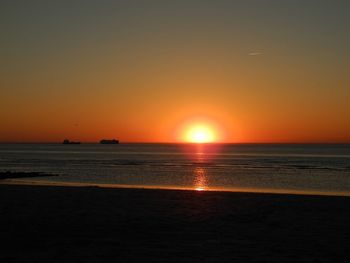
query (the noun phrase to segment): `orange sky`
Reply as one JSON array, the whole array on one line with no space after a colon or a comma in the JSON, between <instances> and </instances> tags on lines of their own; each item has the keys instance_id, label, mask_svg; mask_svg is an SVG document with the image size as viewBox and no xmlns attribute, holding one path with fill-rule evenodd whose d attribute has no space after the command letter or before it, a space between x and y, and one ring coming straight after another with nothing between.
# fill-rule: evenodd
<instances>
[{"instance_id":1,"label":"orange sky","mask_svg":"<svg viewBox=\"0 0 350 263\"><path fill-rule=\"evenodd\" d=\"M241 2L235 6L224 1L199 5L183 5L165 1L154 1L154 7L138 5L130 6L126 2L119 7L89 3L85 7L71 6L68 13L66 4L58 6L37 6L32 4L22 7L9 4L3 11L2 18L6 23L0 50L5 62L1 64L0 92L0 142L59 142L66 138L88 142L98 141L103 138L117 138L124 142L179 142L178 131L187 120L205 119L215 124L223 142L350 142L350 82L348 48L350 42L346 25L350 23L349 17L342 7L321 1L317 7L287 1L285 7L268 0L271 9L263 9L257 0L255 7Z\"/></svg>"}]
</instances>

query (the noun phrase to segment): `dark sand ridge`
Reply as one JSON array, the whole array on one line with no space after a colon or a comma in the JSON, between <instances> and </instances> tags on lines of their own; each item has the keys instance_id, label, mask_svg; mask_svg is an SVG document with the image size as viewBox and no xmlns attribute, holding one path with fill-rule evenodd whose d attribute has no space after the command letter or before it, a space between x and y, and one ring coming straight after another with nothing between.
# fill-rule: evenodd
<instances>
[{"instance_id":1,"label":"dark sand ridge","mask_svg":"<svg viewBox=\"0 0 350 263\"><path fill-rule=\"evenodd\" d=\"M127 189L107 189L92 187L75 187L8 185L2 184L0 188L0 224L2 244L0 250L0 262L134 262L138 261L153 262L350 262L350 197L288 195L216 192Z\"/></svg>"}]
</instances>

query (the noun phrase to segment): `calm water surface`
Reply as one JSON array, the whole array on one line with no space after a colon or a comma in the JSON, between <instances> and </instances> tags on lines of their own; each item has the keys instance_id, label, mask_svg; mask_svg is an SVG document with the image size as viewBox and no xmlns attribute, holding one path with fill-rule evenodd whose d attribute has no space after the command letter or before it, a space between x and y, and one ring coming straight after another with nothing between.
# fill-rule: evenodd
<instances>
[{"instance_id":1,"label":"calm water surface","mask_svg":"<svg viewBox=\"0 0 350 263\"><path fill-rule=\"evenodd\" d=\"M0 171L33 171L58 174L58 177L45 177L29 179L19 179L25 181L32 181L70 183L105 184L144 187L177 188L203 190L252 190L272 192L317 192L350 194L350 145L255 145L251 144L237 145L233 144L213 145L151 144L130 144L108 145L91 144L73 145L49 144L0 144Z\"/></svg>"}]
</instances>

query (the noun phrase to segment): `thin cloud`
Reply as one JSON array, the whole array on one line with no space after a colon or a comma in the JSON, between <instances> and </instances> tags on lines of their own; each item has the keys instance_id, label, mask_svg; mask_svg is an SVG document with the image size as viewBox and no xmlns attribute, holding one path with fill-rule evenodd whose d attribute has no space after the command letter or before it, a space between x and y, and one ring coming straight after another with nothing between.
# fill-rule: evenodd
<instances>
[{"instance_id":1,"label":"thin cloud","mask_svg":"<svg viewBox=\"0 0 350 263\"><path fill-rule=\"evenodd\" d=\"M252 52L248 54L251 56L256 56L263 55L263 53L261 52Z\"/></svg>"}]
</instances>

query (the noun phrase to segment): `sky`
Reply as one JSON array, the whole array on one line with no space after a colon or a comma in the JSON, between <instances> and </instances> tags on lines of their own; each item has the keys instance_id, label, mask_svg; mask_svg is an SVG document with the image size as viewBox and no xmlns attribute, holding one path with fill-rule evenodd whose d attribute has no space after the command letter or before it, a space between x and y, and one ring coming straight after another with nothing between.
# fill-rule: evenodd
<instances>
[{"instance_id":1,"label":"sky","mask_svg":"<svg viewBox=\"0 0 350 263\"><path fill-rule=\"evenodd\" d=\"M91 143L104 138L116 138L124 142L181 142L181 127L203 121L219 134L218 141L235 143L260 142L296 143L301 142L319 143L350 142L350 0L184 0L137 0L32 1L2 0L0 4L0 142L57 142L67 138Z\"/></svg>"}]
</instances>

